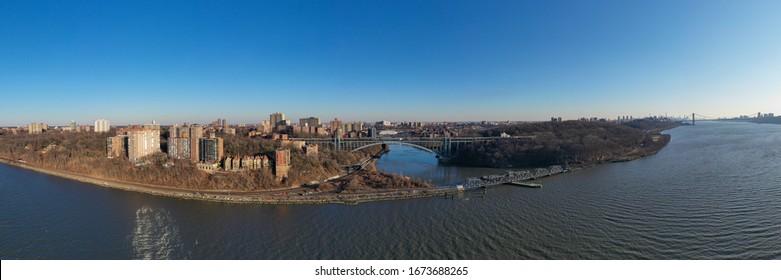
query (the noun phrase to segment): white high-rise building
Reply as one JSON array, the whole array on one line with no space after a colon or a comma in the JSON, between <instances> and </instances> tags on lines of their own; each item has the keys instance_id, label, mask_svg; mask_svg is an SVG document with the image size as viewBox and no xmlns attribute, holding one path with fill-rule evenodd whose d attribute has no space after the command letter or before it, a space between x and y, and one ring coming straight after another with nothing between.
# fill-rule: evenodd
<instances>
[{"instance_id":1,"label":"white high-rise building","mask_svg":"<svg viewBox=\"0 0 781 280\"><path fill-rule=\"evenodd\" d=\"M96 133L109 132L110 128L110 123L108 120L104 119L99 119L94 122L94 130Z\"/></svg>"},{"instance_id":2,"label":"white high-rise building","mask_svg":"<svg viewBox=\"0 0 781 280\"><path fill-rule=\"evenodd\" d=\"M30 123L28 126L29 135L30 134L41 134L44 129L44 124L42 123Z\"/></svg>"}]
</instances>

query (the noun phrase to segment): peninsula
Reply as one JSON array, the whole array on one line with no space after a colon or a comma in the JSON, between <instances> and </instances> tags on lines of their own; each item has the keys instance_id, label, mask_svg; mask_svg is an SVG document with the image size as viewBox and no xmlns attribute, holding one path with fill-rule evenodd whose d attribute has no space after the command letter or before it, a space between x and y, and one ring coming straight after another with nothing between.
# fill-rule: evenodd
<instances>
[{"instance_id":1,"label":"peninsula","mask_svg":"<svg viewBox=\"0 0 781 280\"><path fill-rule=\"evenodd\" d=\"M217 126L175 125L164 129L153 123L143 126L112 127L105 132L67 131L34 127L27 133L4 133L0 138L0 161L39 172L113 188L188 199L276 204L285 203L355 203L366 201L437 196L460 191L452 187L435 186L420 179L378 172L373 162L388 150L386 145L375 145L351 151L332 146L312 144L288 138L288 134L300 135L301 128L291 129L280 127L280 131L264 133L264 128L249 129L242 127L231 128L221 123ZM424 133L436 134L481 137L490 141L475 142L460 149L447 158L441 158L442 164L504 168L535 168L561 164L567 171L609 162L624 161L654 154L669 142L670 136L659 132L674 127L678 124L667 120L645 119L618 123L587 120L539 122L533 123L475 125L412 125L404 132L418 136ZM161 146L145 155L138 142L144 141ZM338 136L363 137L355 127L352 133ZM333 130L340 134L342 126Z\"/></svg>"}]
</instances>

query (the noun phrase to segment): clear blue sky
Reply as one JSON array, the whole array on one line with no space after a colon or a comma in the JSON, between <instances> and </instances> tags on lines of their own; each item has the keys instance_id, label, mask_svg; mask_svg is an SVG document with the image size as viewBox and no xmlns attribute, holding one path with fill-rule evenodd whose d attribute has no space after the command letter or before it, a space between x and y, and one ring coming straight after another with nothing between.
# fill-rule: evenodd
<instances>
[{"instance_id":1,"label":"clear blue sky","mask_svg":"<svg viewBox=\"0 0 781 280\"><path fill-rule=\"evenodd\" d=\"M86 124L103 117L115 124L144 123L154 119L161 123L206 122L223 117L234 123L258 123L276 110L287 114L289 119L311 116L369 121L514 120L544 120L552 117L602 116L698 113L709 116L731 116L761 111L781 113L781 1L678 0L674 1L420 1L122 1L4 1L0 2L0 126L18 125L39 121L59 126L71 120Z\"/></svg>"}]
</instances>

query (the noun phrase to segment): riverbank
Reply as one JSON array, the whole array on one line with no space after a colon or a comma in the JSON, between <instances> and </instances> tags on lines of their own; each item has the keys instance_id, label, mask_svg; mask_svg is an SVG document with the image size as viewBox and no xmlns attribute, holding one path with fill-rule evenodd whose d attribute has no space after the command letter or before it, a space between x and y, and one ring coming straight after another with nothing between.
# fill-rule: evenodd
<instances>
[{"instance_id":1,"label":"riverbank","mask_svg":"<svg viewBox=\"0 0 781 280\"><path fill-rule=\"evenodd\" d=\"M413 178L377 172L372 168L345 176L313 182L309 184L263 190L239 190L243 185L232 184L229 189L201 189L202 184L186 188L93 177L76 173L38 166L24 161L6 158L0 160L3 163L50 175L110 188L176 198L209 201L239 203L278 204L353 204L372 201L406 199L441 196L459 192L458 188L446 187L437 187ZM639 146L624 150L622 154L610 154L599 156L592 156L587 159L582 157L565 166L566 171L574 171L592 167L606 163L628 161L655 154L669 143L670 137L655 129L642 132ZM362 162L360 169L364 169L379 158L383 151Z\"/></svg>"},{"instance_id":2,"label":"riverbank","mask_svg":"<svg viewBox=\"0 0 781 280\"><path fill-rule=\"evenodd\" d=\"M406 199L440 196L455 192L456 190L444 188L426 188L404 189L359 191L345 194L322 193L315 195L308 195L308 188L298 186L289 188L259 191L204 190L191 190L155 185L95 178L69 172L48 169L31 165L25 162L0 158L0 163L58 177L110 188L175 198L219 202L267 204L356 204L361 202Z\"/></svg>"}]
</instances>

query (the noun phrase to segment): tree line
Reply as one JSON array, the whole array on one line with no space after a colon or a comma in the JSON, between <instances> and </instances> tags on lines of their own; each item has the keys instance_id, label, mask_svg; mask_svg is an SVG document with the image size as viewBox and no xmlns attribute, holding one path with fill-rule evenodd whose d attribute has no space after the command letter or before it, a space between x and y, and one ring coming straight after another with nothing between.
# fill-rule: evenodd
<instances>
[{"instance_id":1,"label":"tree line","mask_svg":"<svg viewBox=\"0 0 781 280\"><path fill-rule=\"evenodd\" d=\"M659 121L655 124L642 123L642 129L613 123L601 122L567 121L563 122L547 122L505 125L483 131L481 136L499 136L503 133L516 136L523 135L533 135L534 139L519 139L509 138L483 143L475 143L461 150L449 160L449 164L469 166L502 167L518 167L523 168L544 167L555 165L585 164L602 161L614 160L641 147L649 146L649 141L646 130L652 128L663 128L668 126Z\"/></svg>"}]
</instances>

